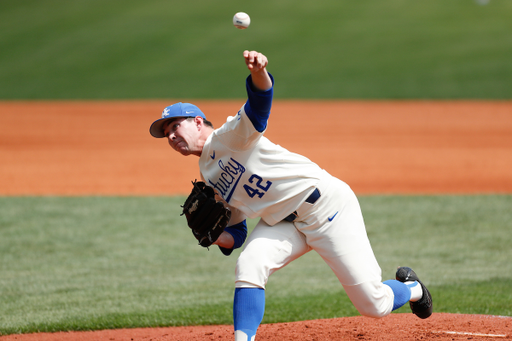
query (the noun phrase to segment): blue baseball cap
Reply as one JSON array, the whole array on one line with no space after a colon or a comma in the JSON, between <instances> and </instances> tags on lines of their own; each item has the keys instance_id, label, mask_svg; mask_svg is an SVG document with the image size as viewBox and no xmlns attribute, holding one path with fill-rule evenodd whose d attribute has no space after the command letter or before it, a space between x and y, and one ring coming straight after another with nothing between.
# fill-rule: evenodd
<instances>
[{"instance_id":1,"label":"blue baseball cap","mask_svg":"<svg viewBox=\"0 0 512 341\"><path fill-rule=\"evenodd\" d=\"M153 137L157 138L161 138L165 137L163 128L166 123L171 120L175 118L188 117L195 117L199 116L206 120L206 118L202 111L196 106L192 104L188 103L183 103L179 102L165 108L162 113L162 117L151 124L150 129L150 133Z\"/></svg>"}]
</instances>

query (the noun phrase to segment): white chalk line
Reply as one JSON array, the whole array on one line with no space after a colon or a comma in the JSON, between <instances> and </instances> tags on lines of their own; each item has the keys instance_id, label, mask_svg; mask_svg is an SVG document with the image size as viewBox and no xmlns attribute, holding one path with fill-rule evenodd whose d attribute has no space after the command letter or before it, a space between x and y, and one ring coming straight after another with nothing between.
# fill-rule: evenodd
<instances>
[{"instance_id":1,"label":"white chalk line","mask_svg":"<svg viewBox=\"0 0 512 341\"><path fill-rule=\"evenodd\" d=\"M445 331L437 331L433 333L437 333L451 334L460 335L467 335L474 336L489 337L504 338L508 336L504 334L487 334L477 333L465 332Z\"/></svg>"}]
</instances>

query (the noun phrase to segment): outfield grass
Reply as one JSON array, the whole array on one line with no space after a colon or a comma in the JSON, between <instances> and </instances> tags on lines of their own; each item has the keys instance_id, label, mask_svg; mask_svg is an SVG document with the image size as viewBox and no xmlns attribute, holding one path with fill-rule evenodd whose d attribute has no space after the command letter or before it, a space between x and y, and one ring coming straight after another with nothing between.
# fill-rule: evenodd
<instances>
[{"instance_id":1,"label":"outfield grass","mask_svg":"<svg viewBox=\"0 0 512 341\"><path fill-rule=\"evenodd\" d=\"M0 99L36 99L241 98L245 97L244 80L247 73L241 55L244 48L264 51L270 58L269 70L276 76L276 98L335 98L388 99L413 98L453 99L463 98L512 99L512 1L492 0L485 6L478 5L475 0L372 0L362 1L340 0L262 0L255 2L234 3L230 0L145 0L89 0L85 1L47 0L3 1L0 19ZM230 22L236 11L246 11L252 16L252 23L248 30L236 30Z\"/></svg>"},{"instance_id":2,"label":"outfield grass","mask_svg":"<svg viewBox=\"0 0 512 341\"><path fill-rule=\"evenodd\" d=\"M208 251L197 245L179 212L184 197L0 197L0 298L0 334L42 331L106 329L112 328L212 324L230 324L234 274L237 251L230 257L225 257L214 247ZM407 265L416 269L433 294L436 312L506 315L512 317L512 278L511 249L512 195L484 195L480 196L364 196L360 199L370 238L386 279L393 277L396 266ZM358 315L331 271L315 253L311 252L273 275L268 285L266 313L263 323ZM397 312L410 311L404 307Z\"/></svg>"}]
</instances>

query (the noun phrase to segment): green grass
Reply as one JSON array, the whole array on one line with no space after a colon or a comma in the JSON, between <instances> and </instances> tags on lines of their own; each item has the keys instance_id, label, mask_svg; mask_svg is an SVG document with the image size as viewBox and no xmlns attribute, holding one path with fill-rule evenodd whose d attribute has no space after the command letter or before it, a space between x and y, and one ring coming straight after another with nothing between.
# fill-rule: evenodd
<instances>
[{"instance_id":1,"label":"green grass","mask_svg":"<svg viewBox=\"0 0 512 341\"><path fill-rule=\"evenodd\" d=\"M366 1L332 0L315 1L303 0L264 0L239 4L229 0L145 0L74 0L22 0L1 2L0 23L0 99L34 99L241 98L245 97L244 80L247 72L240 53L245 49L255 49L266 53L270 59L269 69L276 77L276 98L453 99L459 98L512 99L512 77L512 1L492 0L485 6L478 5L475 0L412 0ZM236 30L230 22L236 11L246 11L251 15L252 23L248 30Z\"/></svg>"},{"instance_id":2,"label":"green grass","mask_svg":"<svg viewBox=\"0 0 512 341\"><path fill-rule=\"evenodd\" d=\"M234 272L238 250L230 257L225 257L215 247L208 250L198 247L183 218L179 216L182 197L0 197L0 334L46 331L108 329L112 328L214 324L231 324ZM395 268L400 265L410 265L418 272L433 294L436 312L506 315L512 317L512 278L511 249L512 195L484 195L480 196L364 196L360 199L370 238L386 279L393 277ZM334 275L315 252L311 252L273 275L267 289L267 303L264 323L358 315ZM405 306L397 312L409 312Z\"/></svg>"}]
</instances>

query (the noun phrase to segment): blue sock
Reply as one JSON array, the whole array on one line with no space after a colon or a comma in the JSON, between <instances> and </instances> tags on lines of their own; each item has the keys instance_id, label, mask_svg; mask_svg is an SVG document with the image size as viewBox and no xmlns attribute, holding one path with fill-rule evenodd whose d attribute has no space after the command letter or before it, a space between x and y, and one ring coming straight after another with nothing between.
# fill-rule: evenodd
<instances>
[{"instance_id":1,"label":"blue sock","mask_svg":"<svg viewBox=\"0 0 512 341\"><path fill-rule=\"evenodd\" d=\"M247 340L251 340L252 337L256 335L256 332L263 318L265 305L265 290L260 288L236 288L235 290L233 310L234 326L235 331L243 331L247 336Z\"/></svg>"},{"instance_id":2,"label":"blue sock","mask_svg":"<svg viewBox=\"0 0 512 341\"><path fill-rule=\"evenodd\" d=\"M392 290L394 294L394 302L393 309L391 310L395 310L401 307L409 301L411 297L411 292L408 286L405 284L399 281L395 280L388 280L384 282L383 283L383 284L388 285Z\"/></svg>"}]
</instances>

